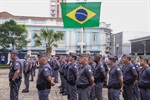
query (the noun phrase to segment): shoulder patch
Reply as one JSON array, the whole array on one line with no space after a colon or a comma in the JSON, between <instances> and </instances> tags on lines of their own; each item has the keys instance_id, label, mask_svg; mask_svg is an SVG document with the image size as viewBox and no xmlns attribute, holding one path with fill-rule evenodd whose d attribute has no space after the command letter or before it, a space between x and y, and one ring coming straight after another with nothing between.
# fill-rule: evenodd
<instances>
[{"instance_id":1,"label":"shoulder patch","mask_svg":"<svg viewBox=\"0 0 150 100\"><path fill-rule=\"evenodd\" d=\"M100 67L103 68L103 66Z\"/></svg>"},{"instance_id":2,"label":"shoulder patch","mask_svg":"<svg viewBox=\"0 0 150 100\"><path fill-rule=\"evenodd\" d=\"M14 65L18 66L20 64L18 62Z\"/></svg>"},{"instance_id":3,"label":"shoulder patch","mask_svg":"<svg viewBox=\"0 0 150 100\"><path fill-rule=\"evenodd\" d=\"M92 72L92 70L90 69L87 71Z\"/></svg>"},{"instance_id":4,"label":"shoulder patch","mask_svg":"<svg viewBox=\"0 0 150 100\"><path fill-rule=\"evenodd\" d=\"M135 67L131 67L134 69L135 69Z\"/></svg>"},{"instance_id":5,"label":"shoulder patch","mask_svg":"<svg viewBox=\"0 0 150 100\"><path fill-rule=\"evenodd\" d=\"M43 69L46 71L49 69L47 68Z\"/></svg>"},{"instance_id":6,"label":"shoulder patch","mask_svg":"<svg viewBox=\"0 0 150 100\"><path fill-rule=\"evenodd\" d=\"M138 67L138 65L135 66Z\"/></svg>"},{"instance_id":7,"label":"shoulder patch","mask_svg":"<svg viewBox=\"0 0 150 100\"><path fill-rule=\"evenodd\" d=\"M117 68L117 71L120 71L120 68Z\"/></svg>"}]
</instances>

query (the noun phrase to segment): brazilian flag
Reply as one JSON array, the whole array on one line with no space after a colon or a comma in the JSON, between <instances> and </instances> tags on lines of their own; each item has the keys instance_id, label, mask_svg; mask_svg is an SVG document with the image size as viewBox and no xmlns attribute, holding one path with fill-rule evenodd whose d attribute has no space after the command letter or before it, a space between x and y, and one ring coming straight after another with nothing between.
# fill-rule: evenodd
<instances>
[{"instance_id":1,"label":"brazilian flag","mask_svg":"<svg viewBox=\"0 0 150 100\"><path fill-rule=\"evenodd\" d=\"M64 26L64 28L78 28L91 27L95 27L99 26L100 18L100 12L101 6L101 2L79 2L77 3L61 3L62 15Z\"/></svg>"}]
</instances>

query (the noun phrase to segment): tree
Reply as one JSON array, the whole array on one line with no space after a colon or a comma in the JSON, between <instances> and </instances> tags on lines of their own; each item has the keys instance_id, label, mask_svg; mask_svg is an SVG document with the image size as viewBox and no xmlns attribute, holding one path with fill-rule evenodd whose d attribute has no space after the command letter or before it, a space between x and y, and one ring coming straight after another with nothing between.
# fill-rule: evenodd
<instances>
[{"instance_id":1,"label":"tree","mask_svg":"<svg viewBox=\"0 0 150 100\"><path fill-rule=\"evenodd\" d=\"M41 29L41 30L40 34L35 33L33 37L34 39L34 45L35 47L40 46L42 46L43 42L43 39L46 43L46 51L50 57L52 50L53 47L57 47L59 46L55 43L58 41L62 40L63 36L63 33L61 32L55 32L52 30L45 29L47 30L43 29Z\"/></svg>"},{"instance_id":2,"label":"tree","mask_svg":"<svg viewBox=\"0 0 150 100\"><path fill-rule=\"evenodd\" d=\"M3 51L5 51L9 49L14 50L14 49L21 50L22 48L27 46L27 44L31 41L26 40L27 38L27 34L28 36L27 31L25 25L18 25L14 20L11 20L7 21L3 24L0 25L0 46L1 46Z\"/></svg>"}]
</instances>

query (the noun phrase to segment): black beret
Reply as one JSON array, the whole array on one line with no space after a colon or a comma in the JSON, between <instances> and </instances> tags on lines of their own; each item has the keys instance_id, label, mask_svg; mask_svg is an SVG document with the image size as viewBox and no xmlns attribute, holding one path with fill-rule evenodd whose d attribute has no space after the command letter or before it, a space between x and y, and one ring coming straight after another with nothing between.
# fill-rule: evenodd
<instances>
[{"instance_id":1,"label":"black beret","mask_svg":"<svg viewBox=\"0 0 150 100\"><path fill-rule=\"evenodd\" d=\"M108 57L109 59L118 60L118 57L114 55L109 55Z\"/></svg>"},{"instance_id":2,"label":"black beret","mask_svg":"<svg viewBox=\"0 0 150 100\"><path fill-rule=\"evenodd\" d=\"M48 57L48 54L45 52L41 52L37 55L38 57L39 58L44 57Z\"/></svg>"},{"instance_id":3,"label":"black beret","mask_svg":"<svg viewBox=\"0 0 150 100\"><path fill-rule=\"evenodd\" d=\"M18 54L20 53L16 50L11 50L11 54Z\"/></svg>"}]
</instances>

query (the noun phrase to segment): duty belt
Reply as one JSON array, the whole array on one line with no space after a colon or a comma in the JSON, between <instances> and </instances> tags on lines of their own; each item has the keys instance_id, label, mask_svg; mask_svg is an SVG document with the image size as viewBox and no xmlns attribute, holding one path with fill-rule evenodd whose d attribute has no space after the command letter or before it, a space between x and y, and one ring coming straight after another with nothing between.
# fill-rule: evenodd
<instances>
[{"instance_id":1,"label":"duty belt","mask_svg":"<svg viewBox=\"0 0 150 100\"><path fill-rule=\"evenodd\" d=\"M90 84L86 84L88 85L77 85L77 88L80 89L84 89L90 86Z\"/></svg>"}]
</instances>

